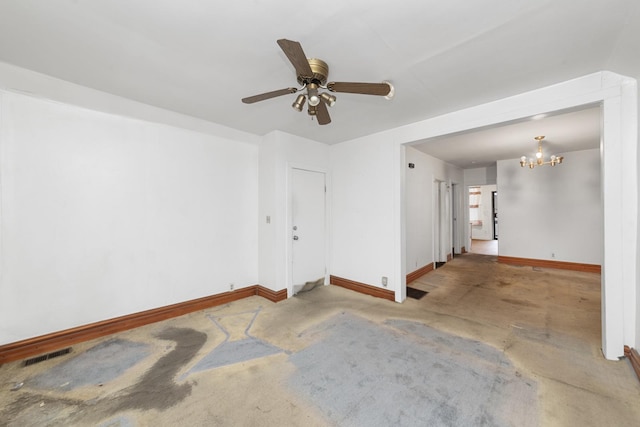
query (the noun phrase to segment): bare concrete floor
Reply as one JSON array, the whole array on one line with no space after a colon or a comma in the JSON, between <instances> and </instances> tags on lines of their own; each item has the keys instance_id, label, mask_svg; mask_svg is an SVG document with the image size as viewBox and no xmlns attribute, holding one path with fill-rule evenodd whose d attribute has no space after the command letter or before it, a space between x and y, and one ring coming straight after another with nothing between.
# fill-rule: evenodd
<instances>
[{"instance_id":1,"label":"bare concrete floor","mask_svg":"<svg viewBox=\"0 0 640 427\"><path fill-rule=\"evenodd\" d=\"M525 423L516 422L519 413L492 415L491 399L482 410L490 417L475 418L471 423L460 413L468 402L448 391L451 413L439 418L449 425L629 426L640 425L640 384L627 360L606 361L600 352L600 275L497 264L494 257L466 253L414 282L410 286L430 292L424 298L399 304L355 293L335 286L320 287L277 304L254 297L74 346L72 354L26 367L17 362L0 366L0 426L75 425L120 426L174 425L293 426L362 425L367 415L357 411L369 399L374 408L388 406L383 414L398 414L398 419L372 419L365 425L419 425L401 421L406 409L393 398L397 393L411 397L421 366L419 359L411 371L390 373L403 381L391 384L385 394L384 382L340 394L342 402L330 402L332 391L320 386L320 376L306 382L299 356L310 352L340 358L340 354L323 354L322 344L333 328L346 335L351 324L366 325L369 342L356 358L345 352L344 361L354 376L373 361L381 372L397 358L410 360L413 356L394 352L390 342L373 343L375 337L392 337L395 344L411 337L411 329L389 328L407 322L413 328L422 327L474 343L476 349L489 348L506 371L515 374L514 380L532 386L533 395L514 395L509 405L526 414ZM420 350L442 349L421 338L410 342ZM461 357L467 350L454 344L449 357ZM430 410L418 397L416 410ZM509 384L493 382L492 388L505 387ZM360 341L359 332L347 341ZM369 326L385 332L378 336ZM478 375L474 367L468 375Z\"/></svg>"}]
</instances>

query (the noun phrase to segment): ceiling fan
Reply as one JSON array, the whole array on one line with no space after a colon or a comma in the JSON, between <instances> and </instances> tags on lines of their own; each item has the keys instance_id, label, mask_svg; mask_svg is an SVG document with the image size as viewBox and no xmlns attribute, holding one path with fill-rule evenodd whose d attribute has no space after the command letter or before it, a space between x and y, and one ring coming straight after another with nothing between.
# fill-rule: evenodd
<instances>
[{"instance_id":1,"label":"ceiling fan","mask_svg":"<svg viewBox=\"0 0 640 427\"><path fill-rule=\"evenodd\" d=\"M316 117L320 125L325 125L331 122L327 106L334 106L337 97L326 92L319 92L320 89L325 89L331 92L335 92L376 95L391 99L395 93L392 84L386 81L379 83L345 82L327 82L329 69L327 63L319 59L307 58L299 42L285 39L278 39L278 44L294 67L296 72L298 83L303 86L299 88L291 87L264 93L241 99L243 103L249 104L300 91L306 91L306 94L299 94L292 106L296 111L302 111L304 104L308 99L308 114L312 117Z\"/></svg>"}]
</instances>

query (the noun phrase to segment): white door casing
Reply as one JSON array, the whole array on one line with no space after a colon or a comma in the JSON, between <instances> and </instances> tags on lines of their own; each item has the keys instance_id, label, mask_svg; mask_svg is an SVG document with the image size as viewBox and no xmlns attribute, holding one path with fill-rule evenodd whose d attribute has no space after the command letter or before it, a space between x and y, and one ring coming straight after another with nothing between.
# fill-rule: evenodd
<instances>
[{"instance_id":1,"label":"white door casing","mask_svg":"<svg viewBox=\"0 0 640 427\"><path fill-rule=\"evenodd\" d=\"M432 205L433 219L433 265L435 269L436 263L440 261L440 253L441 251L440 246L441 240L440 236L441 232L440 221L440 181L434 178L433 185L433 195L432 199L433 201Z\"/></svg>"},{"instance_id":2,"label":"white door casing","mask_svg":"<svg viewBox=\"0 0 640 427\"><path fill-rule=\"evenodd\" d=\"M452 200L451 209L452 239L452 245L453 253L461 253L460 242L460 233L459 224L463 224L458 218L460 210L459 195L459 185L455 183L451 183L451 202Z\"/></svg>"},{"instance_id":3,"label":"white door casing","mask_svg":"<svg viewBox=\"0 0 640 427\"><path fill-rule=\"evenodd\" d=\"M448 260L447 256L451 248L451 232L450 227L451 223L450 204L450 194L448 182L441 181L440 184L440 238L440 253L439 257L441 262L447 262Z\"/></svg>"},{"instance_id":4,"label":"white door casing","mask_svg":"<svg viewBox=\"0 0 640 427\"><path fill-rule=\"evenodd\" d=\"M451 250L450 219L450 208L449 191L447 183L438 179L434 179L433 216L434 221L433 226L434 232L433 239L434 251L433 249L434 259L434 263L439 262L447 262L447 255L449 250Z\"/></svg>"}]
</instances>

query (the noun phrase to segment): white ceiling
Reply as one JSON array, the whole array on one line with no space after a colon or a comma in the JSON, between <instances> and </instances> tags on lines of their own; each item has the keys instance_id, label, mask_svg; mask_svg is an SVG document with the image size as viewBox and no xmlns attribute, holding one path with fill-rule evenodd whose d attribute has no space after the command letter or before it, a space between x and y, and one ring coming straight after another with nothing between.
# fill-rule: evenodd
<instances>
[{"instance_id":1,"label":"white ceiling","mask_svg":"<svg viewBox=\"0 0 640 427\"><path fill-rule=\"evenodd\" d=\"M571 157L567 152L599 148L601 137L601 107L597 105L577 111L564 112L536 117L527 120L456 134L416 142L414 148L464 169L491 166L498 160L517 159L524 155L529 158L534 156L539 143L534 138L538 136L545 136L542 146L546 162L551 155L563 155L569 162Z\"/></svg>"},{"instance_id":2,"label":"white ceiling","mask_svg":"<svg viewBox=\"0 0 640 427\"><path fill-rule=\"evenodd\" d=\"M310 2L302 0L243 0L223 2L200 0L4 0L0 2L0 60L86 86L259 135L279 130L329 144L337 143L596 72L626 60L636 61L640 36L640 9L638 0L448 0L404 0L400 2L368 0ZM393 100L367 95L337 94L338 102L330 111L333 123L321 127L306 114L292 110L293 94L249 105L239 102L244 97L296 85L294 69L276 43L280 37L300 41L307 55L328 61L331 81L393 82L397 93ZM520 154L534 149L533 136L543 132L539 126L500 144ZM561 136L575 136L579 125L572 124L572 132L549 134L549 145L563 151ZM473 136L472 142L460 143L458 154L470 153L481 137ZM497 129L485 131L482 141L505 141ZM456 163L432 143L422 148ZM487 160L475 153L476 162ZM494 153L494 160L505 154Z\"/></svg>"}]
</instances>

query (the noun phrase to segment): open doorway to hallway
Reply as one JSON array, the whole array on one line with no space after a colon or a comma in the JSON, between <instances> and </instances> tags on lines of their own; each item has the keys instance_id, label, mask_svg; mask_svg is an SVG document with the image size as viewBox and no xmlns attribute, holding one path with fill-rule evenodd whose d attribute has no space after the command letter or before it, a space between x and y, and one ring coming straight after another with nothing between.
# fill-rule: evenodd
<instances>
[{"instance_id":1,"label":"open doorway to hallway","mask_svg":"<svg viewBox=\"0 0 640 427\"><path fill-rule=\"evenodd\" d=\"M480 254L498 256L498 218L497 185L478 185L468 187L469 191L468 197L469 201L469 234L471 242L470 248L470 252Z\"/></svg>"}]
</instances>

